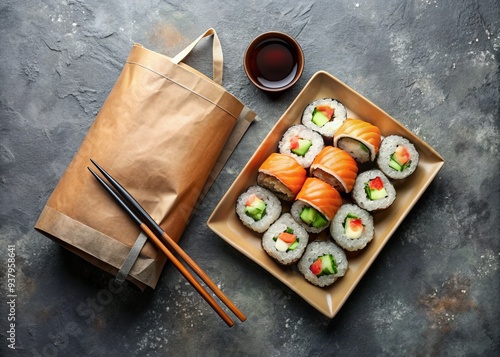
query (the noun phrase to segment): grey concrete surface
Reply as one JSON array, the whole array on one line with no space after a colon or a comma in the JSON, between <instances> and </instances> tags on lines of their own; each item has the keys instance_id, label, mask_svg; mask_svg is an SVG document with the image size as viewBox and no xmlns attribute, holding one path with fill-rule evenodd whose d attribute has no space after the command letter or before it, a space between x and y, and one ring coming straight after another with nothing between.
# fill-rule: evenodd
<instances>
[{"instance_id":1,"label":"grey concrete surface","mask_svg":"<svg viewBox=\"0 0 500 357\"><path fill-rule=\"evenodd\" d=\"M0 332L0 355L5 356L398 356L496 356L500 354L499 248L499 106L500 4L495 0L376 0L307 1L187 1L3 0L0 4ZM216 28L224 48L224 86L260 115L260 121L252 125L217 180L183 236L181 244L248 316L248 320L229 329L171 265L165 267L157 289L140 293L128 286L118 291L108 285L112 278L32 229L43 206L79 146L120 71L133 42L172 56L209 27ZM312 75L319 70L326 70L374 102L435 148L447 163L383 250L341 310L333 319L326 318L293 292L211 232L205 224L211 212L266 134ZM256 34L275 29L295 36L305 51L306 65L302 79L288 92L271 96L253 87L244 74L241 60L247 44ZM15 349L9 348L11 306L7 294L8 246L15 247ZM186 62L209 75L208 45L202 44Z\"/></svg>"}]
</instances>

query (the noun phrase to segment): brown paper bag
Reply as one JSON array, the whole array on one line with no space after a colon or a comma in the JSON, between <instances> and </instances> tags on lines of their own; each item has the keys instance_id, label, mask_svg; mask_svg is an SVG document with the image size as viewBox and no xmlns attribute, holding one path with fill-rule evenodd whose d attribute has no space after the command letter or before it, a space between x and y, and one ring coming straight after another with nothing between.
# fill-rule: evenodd
<instances>
[{"instance_id":1,"label":"brown paper bag","mask_svg":"<svg viewBox=\"0 0 500 357\"><path fill-rule=\"evenodd\" d=\"M97 266L114 274L125 269L127 278L142 289L148 286L155 288L166 259L151 243L139 244L140 230L107 195L87 169L91 157L102 166L124 186L175 241L179 240L198 202L215 178L255 115L221 86L223 62L221 46L215 30L209 29L175 57L169 58L138 45L134 45L119 77L76 154L48 200L35 226L36 229ZM213 36L213 81L180 61L206 36Z\"/></svg>"}]
</instances>

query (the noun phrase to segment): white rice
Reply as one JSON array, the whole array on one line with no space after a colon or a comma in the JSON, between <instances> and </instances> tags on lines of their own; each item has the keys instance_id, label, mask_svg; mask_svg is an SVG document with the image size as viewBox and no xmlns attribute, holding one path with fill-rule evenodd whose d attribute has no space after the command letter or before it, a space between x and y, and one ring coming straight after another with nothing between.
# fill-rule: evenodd
<instances>
[{"instance_id":1,"label":"white rice","mask_svg":"<svg viewBox=\"0 0 500 357\"><path fill-rule=\"evenodd\" d=\"M395 135L391 135L383 139L379 151L377 162L378 167L390 178L398 180L406 178L414 172L418 166L419 158L418 152L410 141L403 137ZM399 171L389 166L390 158L400 144L407 148L410 154L411 161L410 166L402 171Z\"/></svg>"},{"instance_id":2,"label":"white rice","mask_svg":"<svg viewBox=\"0 0 500 357\"><path fill-rule=\"evenodd\" d=\"M306 230L294 220L289 213L285 213L275 222L274 222L264 234L262 238L262 247L269 255L279 263L283 265L290 265L296 263L304 253L308 243L309 236ZM276 248L276 243L273 238L277 237L281 233L287 230L287 228L292 228L294 233L299 240L298 245L295 249L285 252L278 251Z\"/></svg>"},{"instance_id":3,"label":"white rice","mask_svg":"<svg viewBox=\"0 0 500 357\"><path fill-rule=\"evenodd\" d=\"M299 164L305 168L309 168L314 159L323 148L324 147L324 143L323 139L320 134L303 125L298 124L290 127L284 134L278 146L279 148L279 152L283 154L288 155L296 159ZM298 155L292 152L290 146L291 138L298 137L304 139L310 140L312 143L312 145L304 156Z\"/></svg>"},{"instance_id":4,"label":"white rice","mask_svg":"<svg viewBox=\"0 0 500 357\"><path fill-rule=\"evenodd\" d=\"M302 116L302 124L311 129L319 133L323 136L327 138L332 138L337 130L347 118L347 112L343 104L338 101L334 99L329 98L325 98L313 102L306 106ZM312 122L313 113L315 108L321 105L328 105L334 109L334 116L332 120L331 120L323 126L319 127Z\"/></svg>"},{"instance_id":5,"label":"white rice","mask_svg":"<svg viewBox=\"0 0 500 357\"><path fill-rule=\"evenodd\" d=\"M281 213L282 208L281 203L277 197L270 191L260 186L250 186L247 190L238 197L236 205L236 212L243 224L253 230L259 233L263 233L268 229L270 225L278 219ZM256 221L245 213L245 204L247 200L252 194L254 194L266 203L266 210L264 215L261 220Z\"/></svg>"},{"instance_id":6,"label":"white rice","mask_svg":"<svg viewBox=\"0 0 500 357\"><path fill-rule=\"evenodd\" d=\"M352 192L353 201L362 208L368 211L376 211L388 208L394 201L396 197L396 191L394 187L387 177L379 170L375 169L367 171L358 174ZM387 191L387 197L377 200L370 200L365 191L365 184L369 181L377 177L378 176L381 178Z\"/></svg>"},{"instance_id":7,"label":"white rice","mask_svg":"<svg viewBox=\"0 0 500 357\"><path fill-rule=\"evenodd\" d=\"M298 263L297 266L300 272L304 275L305 279L315 285L322 287L331 285L339 278L345 275L348 268L348 263L345 252L331 241L315 241L310 243L309 243L304 254ZM318 258L327 254L332 254L337 266L337 274L325 275L318 277L311 272L310 267Z\"/></svg>"},{"instance_id":8,"label":"white rice","mask_svg":"<svg viewBox=\"0 0 500 357\"><path fill-rule=\"evenodd\" d=\"M330 226L330 233L333 239L339 246L348 251L356 251L362 249L373 239L374 233L374 228L373 217L366 211L354 204L346 203L341 206L334 217ZM345 233L344 223L348 214L354 215L361 219L364 227L364 231L359 238L349 238Z\"/></svg>"}]
</instances>

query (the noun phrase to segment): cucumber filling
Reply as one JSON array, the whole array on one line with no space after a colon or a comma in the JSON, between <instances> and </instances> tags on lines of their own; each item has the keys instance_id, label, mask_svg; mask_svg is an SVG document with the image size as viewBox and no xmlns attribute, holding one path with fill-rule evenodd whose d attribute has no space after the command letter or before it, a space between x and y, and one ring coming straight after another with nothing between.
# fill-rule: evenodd
<instances>
[{"instance_id":1,"label":"cucumber filling","mask_svg":"<svg viewBox=\"0 0 500 357\"><path fill-rule=\"evenodd\" d=\"M262 200L256 197L251 203L245 206L244 213L256 221L258 221L262 219L266 212L266 203Z\"/></svg>"},{"instance_id":2,"label":"cucumber filling","mask_svg":"<svg viewBox=\"0 0 500 357\"><path fill-rule=\"evenodd\" d=\"M315 109L312 116L312 122L319 127L323 127L324 125L330 121L330 117L329 119L323 112L316 109Z\"/></svg>"},{"instance_id":3,"label":"cucumber filling","mask_svg":"<svg viewBox=\"0 0 500 357\"><path fill-rule=\"evenodd\" d=\"M324 226L328 223L328 221L324 216L323 214L322 214L314 208L312 207L304 207L300 215L301 220L306 224L311 227L318 228L320 228Z\"/></svg>"},{"instance_id":4,"label":"cucumber filling","mask_svg":"<svg viewBox=\"0 0 500 357\"><path fill-rule=\"evenodd\" d=\"M328 275L332 275L337 273L338 269L337 270L337 265L334 258L332 254L329 254L325 255L320 258L322 263L322 270L319 276Z\"/></svg>"},{"instance_id":5,"label":"cucumber filling","mask_svg":"<svg viewBox=\"0 0 500 357\"><path fill-rule=\"evenodd\" d=\"M403 171L408 168L411 164L411 160L408 161L404 164L402 164L395 159L395 155L393 153L390 157L389 166L390 167L397 171Z\"/></svg>"},{"instance_id":6,"label":"cucumber filling","mask_svg":"<svg viewBox=\"0 0 500 357\"><path fill-rule=\"evenodd\" d=\"M385 188L379 189L370 189L367 184L365 187L365 191L367 195L368 198L373 201L382 199L387 197L388 196L387 191Z\"/></svg>"},{"instance_id":7,"label":"cucumber filling","mask_svg":"<svg viewBox=\"0 0 500 357\"><path fill-rule=\"evenodd\" d=\"M317 258L317 259L310 267L311 272L318 277L336 274L338 270L336 262L332 254L327 254Z\"/></svg>"},{"instance_id":8,"label":"cucumber filling","mask_svg":"<svg viewBox=\"0 0 500 357\"><path fill-rule=\"evenodd\" d=\"M299 156L305 156L309 149L312 145L312 141L305 139L298 139L298 143L296 148L291 149L291 151L295 154Z\"/></svg>"},{"instance_id":9,"label":"cucumber filling","mask_svg":"<svg viewBox=\"0 0 500 357\"><path fill-rule=\"evenodd\" d=\"M385 189L384 184L381 178L377 176L373 179L365 183L365 191L368 198L373 201L385 198L388 196L387 190Z\"/></svg>"},{"instance_id":10,"label":"cucumber filling","mask_svg":"<svg viewBox=\"0 0 500 357\"><path fill-rule=\"evenodd\" d=\"M360 142L359 141L359 145L361 149L361 150L367 153L370 153L370 151L367 146Z\"/></svg>"}]
</instances>

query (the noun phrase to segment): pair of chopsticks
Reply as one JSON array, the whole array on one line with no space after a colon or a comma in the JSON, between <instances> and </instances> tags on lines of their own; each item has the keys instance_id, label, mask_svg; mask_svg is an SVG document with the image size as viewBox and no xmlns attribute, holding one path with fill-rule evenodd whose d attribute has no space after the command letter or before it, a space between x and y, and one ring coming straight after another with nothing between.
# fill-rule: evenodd
<instances>
[{"instance_id":1,"label":"pair of chopsticks","mask_svg":"<svg viewBox=\"0 0 500 357\"><path fill-rule=\"evenodd\" d=\"M229 326L233 326L234 322L195 278L191 273L169 249L169 247L174 250L228 308L242 321L246 320L245 316L224 294L207 275L187 254L152 218L124 187L119 184L116 180L94 161L90 159L95 166L110 184L107 183L95 172L88 166L89 170L108 193L125 212L144 232L153 242L167 257L181 273L211 306Z\"/></svg>"}]
</instances>

